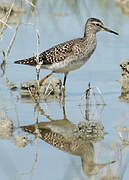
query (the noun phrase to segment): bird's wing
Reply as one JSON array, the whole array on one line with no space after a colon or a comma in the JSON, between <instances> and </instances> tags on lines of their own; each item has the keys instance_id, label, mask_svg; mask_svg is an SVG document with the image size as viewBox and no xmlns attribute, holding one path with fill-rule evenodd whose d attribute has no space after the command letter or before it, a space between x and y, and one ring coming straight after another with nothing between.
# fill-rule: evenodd
<instances>
[{"instance_id":1,"label":"bird's wing","mask_svg":"<svg viewBox=\"0 0 129 180\"><path fill-rule=\"evenodd\" d=\"M50 65L54 63L57 63L64 60L69 56L72 54L74 45L75 45L75 41L79 40L80 39L81 41L81 38L77 39L76 39L65 42L57 45L53 47L48 50L45 51L40 54L39 55L39 62L41 62L41 65ZM36 56L32 57L27 59L15 61L14 63L21 64L36 66L37 64Z\"/></svg>"},{"instance_id":2,"label":"bird's wing","mask_svg":"<svg viewBox=\"0 0 129 180\"><path fill-rule=\"evenodd\" d=\"M55 46L50 49L45 51L39 55L39 61L43 61L42 64L43 65L57 63L64 60L71 54L73 45L74 45L74 41L70 41L63 43Z\"/></svg>"}]
</instances>

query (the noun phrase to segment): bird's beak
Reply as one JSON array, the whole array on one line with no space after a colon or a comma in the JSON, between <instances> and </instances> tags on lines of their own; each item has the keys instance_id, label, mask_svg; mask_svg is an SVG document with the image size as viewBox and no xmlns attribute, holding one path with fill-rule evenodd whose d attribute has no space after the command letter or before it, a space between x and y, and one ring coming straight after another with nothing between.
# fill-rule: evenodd
<instances>
[{"instance_id":1,"label":"bird's beak","mask_svg":"<svg viewBox=\"0 0 129 180\"><path fill-rule=\"evenodd\" d=\"M116 35L120 35L118 33L109 29L104 27L103 25L102 28L102 29L108 32L112 33Z\"/></svg>"}]
</instances>

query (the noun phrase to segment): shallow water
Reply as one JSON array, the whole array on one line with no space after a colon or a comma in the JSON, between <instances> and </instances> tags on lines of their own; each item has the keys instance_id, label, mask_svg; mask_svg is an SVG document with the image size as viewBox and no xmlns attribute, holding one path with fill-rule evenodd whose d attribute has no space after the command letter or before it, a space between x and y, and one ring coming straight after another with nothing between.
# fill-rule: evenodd
<instances>
[{"instance_id":1,"label":"shallow water","mask_svg":"<svg viewBox=\"0 0 129 180\"><path fill-rule=\"evenodd\" d=\"M129 126L129 104L123 101L120 101L121 89L119 82L121 75L120 62L128 58L129 54L128 45L129 45L128 30L129 28L128 17L123 15L120 9L116 7L115 2L110 0L100 1L83 0L79 1L72 0L72 1L65 0L57 1L42 1L40 0L35 2L37 8L32 11L31 6L23 1L22 6L26 11L22 18L15 40L8 57L4 76L1 68L0 89L0 113L1 119L6 118L12 120L15 127L12 135L9 139L5 138L0 139L1 158L0 169L1 179L7 179L11 180L18 179L31 179L35 180L44 179L54 179L58 180L65 179L93 179L98 180L106 178L109 179L113 176L119 179L127 180L129 172L128 159L128 130L123 133L115 127ZM102 92L103 98L106 105L104 105L97 90L90 100L89 111L89 120L103 123L106 134L103 139L99 140L95 143L94 141L83 142L83 144L88 143L89 151L92 155L93 161L99 164L115 161L115 163L106 166L102 168L95 173L95 168L91 168L87 160L85 164L90 168L94 170L90 175L83 168L81 160L82 156L80 155L77 156L63 150L60 150L40 139L34 140L34 134L28 137L31 141L26 147L17 147L15 143L15 137L19 134L25 135L23 131L16 127L34 124L38 117L38 122L50 122L54 120L64 120L63 108L61 102L57 100L41 101L40 106L44 112L42 115L38 110L34 113L35 103L29 99L22 99L20 95L19 89L15 91L11 91L7 78L19 88L21 82L29 80L36 79L36 72L34 67L23 66L14 64L15 60L27 58L33 56L37 51L36 35L34 26L38 29L40 34L40 52L41 52L59 43L75 38L83 36L84 24L89 17L95 17L101 19L106 26L119 33L119 37L106 32L101 32L97 34L97 47L94 53L88 62L80 69L69 73L66 85L66 90L65 109L66 117L72 125L76 125L80 122L86 122L86 102L84 93L88 86L89 81L92 87L98 87ZM1 49L6 52L12 37L15 32L16 25L10 25L11 29L7 28L4 32L3 37L0 42ZM70 141L68 130L64 123L59 130L58 123L56 128L51 125L51 131L59 131L58 133L62 133L66 140ZM40 77L44 76L49 72L46 70L41 70ZM63 79L63 75L55 74L54 76ZM3 57L2 52L0 55L2 64ZM86 150L86 155L90 157L90 154ZM121 144L126 144L125 149ZM35 26L30 25L31 22ZM99 105L96 103L95 97Z\"/></svg>"}]
</instances>

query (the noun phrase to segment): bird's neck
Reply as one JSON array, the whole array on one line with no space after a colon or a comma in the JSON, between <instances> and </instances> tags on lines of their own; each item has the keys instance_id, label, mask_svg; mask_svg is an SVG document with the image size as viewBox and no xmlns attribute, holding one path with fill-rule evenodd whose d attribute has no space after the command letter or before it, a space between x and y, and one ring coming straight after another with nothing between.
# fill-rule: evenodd
<instances>
[{"instance_id":1,"label":"bird's neck","mask_svg":"<svg viewBox=\"0 0 129 180\"><path fill-rule=\"evenodd\" d=\"M88 39L89 37L89 39L92 38L96 39L96 32L92 31L94 30L87 29L84 33L84 38Z\"/></svg>"},{"instance_id":2,"label":"bird's neck","mask_svg":"<svg viewBox=\"0 0 129 180\"><path fill-rule=\"evenodd\" d=\"M92 47L94 47L93 44L96 46L96 42L97 44L96 39L96 32L91 31L91 33L88 29L86 32L85 30L84 37L84 42L85 44L89 44L89 48L91 43L92 45Z\"/></svg>"},{"instance_id":3,"label":"bird's neck","mask_svg":"<svg viewBox=\"0 0 129 180\"><path fill-rule=\"evenodd\" d=\"M95 28L93 26L89 26L87 24L85 28L84 37L94 36L92 35L96 36L96 32L97 32Z\"/></svg>"},{"instance_id":4,"label":"bird's neck","mask_svg":"<svg viewBox=\"0 0 129 180\"><path fill-rule=\"evenodd\" d=\"M97 44L96 37L96 33L90 32L86 32L86 34L83 39L84 40L83 43L85 50L87 58L88 60L89 58L93 53L95 49Z\"/></svg>"}]
</instances>

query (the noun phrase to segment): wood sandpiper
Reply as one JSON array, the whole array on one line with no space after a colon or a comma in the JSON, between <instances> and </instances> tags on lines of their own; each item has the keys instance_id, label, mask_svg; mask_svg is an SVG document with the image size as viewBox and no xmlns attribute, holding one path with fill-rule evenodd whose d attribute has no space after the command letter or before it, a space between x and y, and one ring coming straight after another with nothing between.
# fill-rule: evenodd
<instances>
[{"instance_id":1,"label":"wood sandpiper","mask_svg":"<svg viewBox=\"0 0 129 180\"><path fill-rule=\"evenodd\" d=\"M57 45L39 54L39 59L37 63L37 56L34 56L27 59L15 61L14 63L28 65L35 66L39 63L41 66L41 68L50 70L53 71L40 81L40 85L42 85L43 81L54 73L64 73L64 77L63 86L62 91L63 89L63 97L65 97L65 85L67 76L69 72L79 68L87 62L87 61L93 53L95 49L97 44L96 39L96 33L102 30L104 30L117 35L119 34L105 27L103 23L98 19L94 18L89 18L86 23L85 27L84 36L81 38L74 39Z\"/></svg>"}]
</instances>

